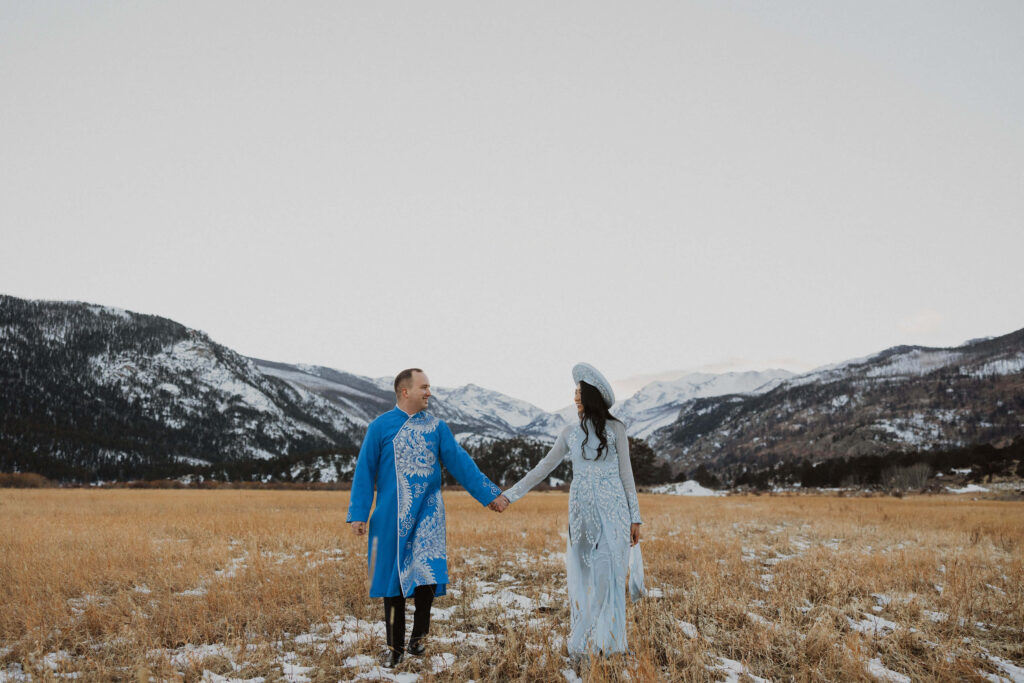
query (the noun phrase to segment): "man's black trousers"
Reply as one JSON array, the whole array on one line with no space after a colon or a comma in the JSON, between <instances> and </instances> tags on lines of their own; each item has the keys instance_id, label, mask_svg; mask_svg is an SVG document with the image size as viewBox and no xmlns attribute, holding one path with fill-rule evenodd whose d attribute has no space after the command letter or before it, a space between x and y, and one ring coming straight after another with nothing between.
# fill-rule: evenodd
<instances>
[{"instance_id":1,"label":"man's black trousers","mask_svg":"<svg viewBox=\"0 0 1024 683\"><path fill-rule=\"evenodd\" d=\"M383 598L385 614L386 637L388 646L392 652L405 653L405 629L406 625L405 614L406 597L401 596ZM429 631L430 619L430 612L435 592L436 584L415 587L413 597L415 608L410 644L414 644L426 636Z\"/></svg>"}]
</instances>

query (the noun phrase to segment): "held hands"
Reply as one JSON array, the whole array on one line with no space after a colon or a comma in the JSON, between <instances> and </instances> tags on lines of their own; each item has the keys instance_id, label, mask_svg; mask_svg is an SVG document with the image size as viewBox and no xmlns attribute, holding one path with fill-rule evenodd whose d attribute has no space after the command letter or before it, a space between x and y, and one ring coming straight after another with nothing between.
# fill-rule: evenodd
<instances>
[{"instance_id":1,"label":"held hands","mask_svg":"<svg viewBox=\"0 0 1024 683\"><path fill-rule=\"evenodd\" d=\"M640 538L640 523L632 523L630 529L630 545L635 546L639 542Z\"/></svg>"},{"instance_id":2,"label":"held hands","mask_svg":"<svg viewBox=\"0 0 1024 683\"><path fill-rule=\"evenodd\" d=\"M492 501L488 506L492 510L499 513L503 512L510 504L510 502L504 494L501 494Z\"/></svg>"},{"instance_id":3,"label":"held hands","mask_svg":"<svg viewBox=\"0 0 1024 683\"><path fill-rule=\"evenodd\" d=\"M360 521L355 522L350 522L352 530L356 536L361 536L365 535L367 531L366 526L366 522Z\"/></svg>"}]
</instances>

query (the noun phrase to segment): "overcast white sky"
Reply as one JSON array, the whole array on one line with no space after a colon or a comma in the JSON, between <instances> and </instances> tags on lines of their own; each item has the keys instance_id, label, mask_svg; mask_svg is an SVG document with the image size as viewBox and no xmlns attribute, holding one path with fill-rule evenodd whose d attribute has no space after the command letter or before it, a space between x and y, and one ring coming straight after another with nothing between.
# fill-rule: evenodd
<instances>
[{"instance_id":1,"label":"overcast white sky","mask_svg":"<svg viewBox=\"0 0 1024 683\"><path fill-rule=\"evenodd\" d=\"M616 379L686 368L803 370L903 343L947 345L1024 328L1024 2L819 2L340 2L64 2L0 0L0 292L27 298L83 300L166 316L203 331L244 354L281 361L322 364L374 377L421 365L441 387L473 382L554 409L572 401L571 365L585 359Z\"/></svg>"}]
</instances>

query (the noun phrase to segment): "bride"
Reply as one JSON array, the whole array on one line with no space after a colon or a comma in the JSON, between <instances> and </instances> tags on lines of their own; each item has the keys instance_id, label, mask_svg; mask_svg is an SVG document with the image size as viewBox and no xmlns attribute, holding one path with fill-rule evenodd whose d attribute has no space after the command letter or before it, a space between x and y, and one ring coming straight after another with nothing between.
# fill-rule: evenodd
<instances>
[{"instance_id":1,"label":"bride","mask_svg":"<svg viewBox=\"0 0 1024 683\"><path fill-rule=\"evenodd\" d=\"M625 652L627 648L625 613L627 564L630 546L639 542L641 518L629 457L627 436L624 425L608 412L615 400L611 385L597 369L585 362L573 366L572 375L577 385L575 399L579 420L563 429L549 453L518 482L503 493L496 503L502 508L517 501L546 477L569 454L572 464L572 479L569 496L569 534L566 557L568 593L571 611L571 626L567 647L571 656Z\"/></svg>"}]
</instances>

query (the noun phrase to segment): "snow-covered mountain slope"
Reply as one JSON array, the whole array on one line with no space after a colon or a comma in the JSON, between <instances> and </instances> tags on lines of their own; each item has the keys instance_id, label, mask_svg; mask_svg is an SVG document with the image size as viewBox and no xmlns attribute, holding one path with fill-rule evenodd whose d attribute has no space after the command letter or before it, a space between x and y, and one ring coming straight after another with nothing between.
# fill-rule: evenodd
<instances>
[{"instance_id":1,"label":"snow-covered mountain slope","mask_svg":"<svg viewBox=\"0 0 1024 683\"><path fill-rule=\"evenodd\" d=\"M769 391L794 374L785 370L773 369L762 371L732 372L722 374L692 373L673 381L658 381L648 384L632 396L614 407L612 412L625 423L630 436L645 438L658 429L675 421L683 404L696 398L737 394L757 394Z\"/></svg>"},{"instance_id":2,"label":"snow-covered mountain slope","mask_svg":"<svg viewBox=\"0 0 1024 683\"><path fill-rule=\"evenodd\" d=\"M0 295L0 468L45 470L67 478L155 476L176 476L181 467L298 457L352 458L363 427L321 396L262 374L250 360L211 340L207 335L164 318L75 302L28 301Z\"/></svg>"},{"instance_id":3,"label":"snow-covered mountain slope","mask_svg":"<svg viewBox=\"0 0 1024 683\"><path fill-rule=\"evenodd\" d=\"M87 357L93 379L101 386L116 388L127 401L144 409L173 430L187 428L192 417L200 416L212 407L220 414L251 413L246 425L266 419L265 432L281 437L302 438L309 436L329 442L331 438L324 431L322 423L329 423L335 433L352 433L357 425L326 401L312 393L298 389L286 392L288 401L282 401L282 386L271 382L247 359L219 345L195 330L187 330L188 338L164 346L153 353L141 353L135 348L101 352ZM254 445L248 445L238 455L246 457L275 457L281 453L272 453ZM244 436L247 426L240 424L232 429L240 436ZM298 405L306 415L299 417L289 412ZM139 323L128 317L128 323Z\"/></svg>"},{"instance_id":4,"label":"snow-covered mountain slope","mask_svg":"<svg viewBox=\"0 0 1024 683\"><path fill-rule=\"evenodd\" d=\"M683 466L738 467L795 458L815 460L885 454L895 451L953 449L988 443L1000 445L1024 433L1024 329L999 337L978 340L947 349L900 345L873 355L828 366L782 381L769 392L695 399L684 404L676 420L651 434L648 440L658 453Z\"/></svg>"},{"instance_id":5,"label":"snow-covered mountain slope","mask_svg":"<svg viewBox=\"0 0 1024 683\"><path fill-rule=\"evenodd\" d=\"M352 421L364 427L377 416L394 407L395 397L389 381L383 385L380 381L321 366L307 365L293 365L253 358L253 362L259 371L269 376L277 378L296 388L316 394L332 403Z\"/></svg>"},{"instance_id":6,"label":"snow-covered mountain slope","mask_svg":"<svg viewBox=\"0 0 1024 683\"><path fill-rule=\"evenodd\" d=\"M390 378L366 378L330 368L250 359L212 341L207 335L164 318L82 303L28 301L0 295L0 469L23 470L40 464L59 477L178 476L181 467L248 462L274 463L283 457L308 470L315 460L339 475L349 464L369 420L395 406ZM723 462L738 466L764 458L810 457L814 459L997 442L1024 431L1024 334L1023 330L1002 337L979 339L949 350L903 346L795 376L783 370L718 374L695 373L670 381L653 381L612 409L631 432L680 465ZM524 401L471 384L455 388L435 387L430 411L447 422L464 443L521 437L551 443L564 426L576 420L574 405L550 414ZM236 467L229 476L255 474Z\"/></svg>"},{"instance_id":7,"label":"snow-covered mountain slope","mask_svg":"<svg viewBox=\"0 0 1024 683\"><path fill-rule=\"evenodd\" d=\"M875 380L896 380L926 375L946 368L956 368L959 374L981 377L1018 373L1024 370L1024 352L1011 351L993 356L985 354L979 357L976 351L991 343L993 338L983 338L952 349L941 349L911 346L897 346L867 357L855 359L817 369L788 381L788 385L822 384L838 381L854 376Z\"/></svg>"},{"instance_id":8,"label":"snow-covered mountain slope","mask_svg":"<svg viewBox=\"0 0 1024 683\"><path fill-rule=\"evenodd\" d=\"M460 411L464 415L513 433L519 433L521 429L531 424L539 417L546 415L545 411L527 402L472 384L468 384L457 388L437 388L432 391L435 397L451 409Z\"/></svg>"},{"instance_id":9,"label":"snow-covered mountain slope","mask_svg":"<svg viewBox=\"0 0 1024 683\"><path fill-rule=\"evenodd\" d=\"M462 441L471 437L502 438L525 436L553 440L562 423L557 418L529 403L474 384L453 388L433 387L430 412L448 423ZM391 379L381 378L373 379L319 366L291 365L263 360L253 359L257 367L264 373L282 380L297 388L308 390L333 403L350 417L364 425L378 415L394 407L395 401Z\"/></svg>"},{"instance_id":10,"label":"snow-covered mountain slope","mask_svg":"<svg viewBox=\"0 0 1024 683\"><path fill-rule=\"evenodd\" d=\"M552 443L568 422L570 418L563 415L563 410L556 413L543 413L537 417L527 425L520 429L520 434L525 437L528 437ZM575 408L571 413L575 418Z\"/></svg>"}]
</instances>

